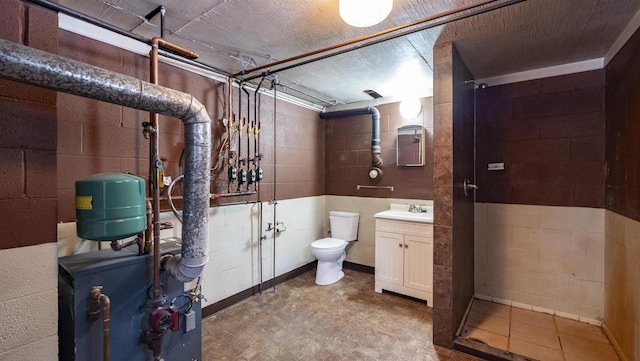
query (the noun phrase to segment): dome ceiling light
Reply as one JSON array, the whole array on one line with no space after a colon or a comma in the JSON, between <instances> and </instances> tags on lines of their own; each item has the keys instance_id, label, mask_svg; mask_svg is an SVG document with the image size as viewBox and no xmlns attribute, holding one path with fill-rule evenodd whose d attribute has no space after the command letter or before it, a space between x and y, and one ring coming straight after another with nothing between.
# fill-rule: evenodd
<instances>
[{"instance_id":1,"label":"dome ceiling light","mask_svg":"<svg viewBox=\"0 0 640 361\"><path fill-rule=\"evenodd\" d=\"M392 9L393 5L393 0L339 0L339 12L342 19L348 24L355 27L367 27L375 25L381 22L388 16Z\"/></svg>"}]
</instances>

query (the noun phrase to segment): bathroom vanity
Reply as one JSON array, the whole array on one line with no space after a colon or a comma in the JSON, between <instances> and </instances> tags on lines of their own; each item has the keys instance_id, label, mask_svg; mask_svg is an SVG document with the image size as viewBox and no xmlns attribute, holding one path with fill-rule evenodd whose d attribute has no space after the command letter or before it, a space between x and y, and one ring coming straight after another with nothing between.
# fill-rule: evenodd
<instances>
[{"instance_id":1,"label":"bathroom vanity","mask_svg":"<svg viewBox=\"0 0 640 361\"><path fill-rule=\"evenodd\" d=\"M433 303L433 207L418 208L413 212L408 211L409 205L392 205L392 209L373 215L376 219L375 246L375 291L379 293L386 290L425 300L430 307Z\"/></svg>"}]
</instances>

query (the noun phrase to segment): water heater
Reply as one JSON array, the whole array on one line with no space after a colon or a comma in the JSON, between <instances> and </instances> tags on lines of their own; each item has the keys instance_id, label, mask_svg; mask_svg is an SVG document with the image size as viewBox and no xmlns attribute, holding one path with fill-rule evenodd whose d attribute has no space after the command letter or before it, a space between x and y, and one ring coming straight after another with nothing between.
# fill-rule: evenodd
<instances>
[{"instance_id":1,"label":"water heater","mask_svg":"<svg viewBox=\"0 0 640 361\"><path fill-rule=\"evenodd\" d=\"M89 240L102 241L113 241L123 239L138 234L146 229L146 211L145 182L143 178L134 175L122 173L99 173L75 182L76 194L76 225L78 237Z\"/></svg>"}]
</instances>

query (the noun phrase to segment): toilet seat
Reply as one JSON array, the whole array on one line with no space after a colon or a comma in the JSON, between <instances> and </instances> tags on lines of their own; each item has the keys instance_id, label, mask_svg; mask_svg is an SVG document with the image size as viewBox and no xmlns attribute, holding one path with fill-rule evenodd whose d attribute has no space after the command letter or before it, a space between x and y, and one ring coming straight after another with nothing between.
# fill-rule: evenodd
<instances>
[{"instance_id":1,"label":"toilet seat","mask_svg":"<svg viewBox=\"0 0 640 361\"><path fill-rule=\"evenodd\" d=\"M324 239L317 240L311 243L311 247L315 249L328 251L332 250L336 250L342 248L346 246L347 242L341 239L333 238L322 238Z\"/></svg>"}]
</instances>

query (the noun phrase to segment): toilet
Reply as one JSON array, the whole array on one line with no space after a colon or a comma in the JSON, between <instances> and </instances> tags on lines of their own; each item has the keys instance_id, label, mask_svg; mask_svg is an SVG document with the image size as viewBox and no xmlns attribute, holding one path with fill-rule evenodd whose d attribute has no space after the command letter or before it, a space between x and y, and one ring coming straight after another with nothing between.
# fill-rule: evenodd
<instances>
[{"instance_id":1,"label":"toilet","mask_svg":"<svg viewBox=\"0 0 640 361\"><path fill-rule=\"evenodd\" d=\"M345 276L342 270L343 262L346 257L346 248L349 242L356 240L358 232L359 213L334 211L330 211L330 215L331 237L320 239L311 243L312 252L318 261L316 279L315 281L317 285L329 285L337 282Z\"/></svg>"}]
</instances>

